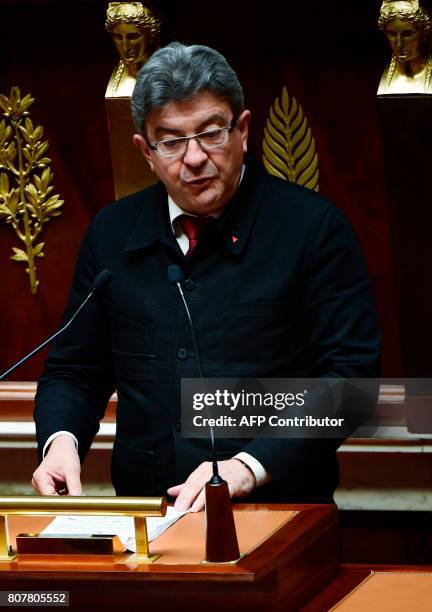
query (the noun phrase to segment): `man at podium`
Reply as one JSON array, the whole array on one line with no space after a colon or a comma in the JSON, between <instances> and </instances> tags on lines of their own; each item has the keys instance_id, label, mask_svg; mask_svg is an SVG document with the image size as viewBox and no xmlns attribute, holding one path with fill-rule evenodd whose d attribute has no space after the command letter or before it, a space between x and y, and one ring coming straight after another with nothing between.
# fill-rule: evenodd
<instances>
[{"instance_id":1,"label":"man at podium","mask_svg":"<svg viewBox=\"0 0 432 612\"><path fill-rule=\"evenodd\" d=\"M339 210L315 192L270 176L246 153L250 112L245 108L242 88L233 69L217 51L203 46L173 43L155 52L139 72L131 103L136 132L133 141L161 182L101 210L88 230L81 247L65 317L74 311L101 270L110 269L113 280L97 294L52 348L38 387L35 415L41 463L33 475L33 486L39 494L81 494L80 464L88 452L112 392L118 390L117 428L112 460L112 479L117 495L172 495L179 509L201 510L204 503L202 489L212 473L208 441L181 437L180 379L198 377L198 357L206 378L378 377L379 335L368 277L353 231ZM252 501L330 503L338 480L336 449L341 440L321 439L227 439L215 441L220 473L229 484L231 496ZM196 355L186 312L176 287L167 276L171 265L180 269L199 351Z\"/></svg>"}]
</instances>

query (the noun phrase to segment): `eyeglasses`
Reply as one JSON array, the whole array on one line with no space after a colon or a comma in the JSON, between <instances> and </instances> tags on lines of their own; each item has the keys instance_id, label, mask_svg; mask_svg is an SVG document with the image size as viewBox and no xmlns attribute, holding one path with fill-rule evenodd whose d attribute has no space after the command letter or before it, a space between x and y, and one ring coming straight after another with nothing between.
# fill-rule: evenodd
<instances>
[{"instance_id":1,"label":"eyeglasses","mask_svg":"<svg viewBox=\"0 0 432 612\"><path fill-rule=\"evenodd\" d=\"M185 155L189 141L195 139L203 150L210 150L225 145L229 140L229 136L235 127L237 122L233 119L229 126L213 129L190 136L168 139L159 141L153 144L149 143L149 147L157 152L161 158L168 158L179 157Z\"/></svg>"}]
</instances>

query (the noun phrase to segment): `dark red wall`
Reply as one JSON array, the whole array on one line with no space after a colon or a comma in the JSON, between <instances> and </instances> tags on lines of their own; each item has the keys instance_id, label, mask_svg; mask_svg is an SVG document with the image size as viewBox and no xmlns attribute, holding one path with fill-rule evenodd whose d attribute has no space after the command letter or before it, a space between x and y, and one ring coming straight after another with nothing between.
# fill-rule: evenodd
<instances>
[{"instance_id":1,"label":"dark red wall","mask_svg":"<svg viewBox=\"0 0 432 612\"><path fill-rule=\"evenodd\" d=\"M373 3L325 2L292 3L245 0L210 2L194 0L165 0L154 3L166 14L162 42L177 40L212 45L224 53L237 71L244 86L247 103L253 114L250 148L260 158L263 129L269 108L284 84L303 106L315 136L319 158L321 193L341 208L350 219L361 242L374 287L384 339L383 352L383 375L402 376L393 258L391 254L388 211L381 140L377 114L376 90L382 68L388 58L387 48L376 25L377 9ZM48 224L44 234L46 258L39 260L38 271L41 286L37 296L31 296L23 265L10 261L11 247L17 245L13 232L2 223L0 229L1 295L0 335L0 370L19 357L58 325L65 302L79 244L86 227L96 211L113 199L113 193L104 108L104 90L117 56L104 29L105 2L35 1L0 2L0 92L8 94L12 85L19 85L23 93L31 92L36 99L32 112L33 122L43 124L49 143L56 190L66 201L62 216ZM38 376L42 362L41 356L15 373L14 379L31 380Z\"/></svg>"}]
</instances>

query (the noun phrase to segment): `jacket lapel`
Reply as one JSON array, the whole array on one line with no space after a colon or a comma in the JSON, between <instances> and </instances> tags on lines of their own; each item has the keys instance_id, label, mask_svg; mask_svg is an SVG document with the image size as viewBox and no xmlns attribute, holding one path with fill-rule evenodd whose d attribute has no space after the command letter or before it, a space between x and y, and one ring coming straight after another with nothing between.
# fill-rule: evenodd
<instances>
[{"instance_id":1,"label":"jacket lapel","mask_svg":"<svg viewBox=\"0 0 432 612\"><path fill-rule=\"evenodd\" d=\"M249 154L246 158L246 167L243 179L234 197L228 205L218 223L218 227L220 231L225 244L232 254L240 256L246 245L253 226L262 196L264 188L264 172L253 158Z\"/></svg>"},{"instance_id":2,"label":"jacket lapel","mask_svg":"<svg viewBox=\"0 0 432 612\"><path fill-rule=\"evenodd\" d=\"M264 171L251 156L247 156L245 173L240 185L234 197L229 203L216 225L224 243L230 252L236 256L240 256L247 243L248 238L253 226L262 196L264 188ZM126 243L125 252L133 252L147 248L159 240L178 254L183 255L170 227L167 199L167 194L164 185L160 182L151 188L147 200L143 205L141 213Z\"/></svg>"},{"instance_id":3,"label":"jacket lapel","mask_svg":"<svg viewBox=\"0 0 432 612\"><path fill-rule=\"evenodd\" d=\"M127 254L145 249L159 241L163 243L178 254L183 255L181 250L172 232L169 220L167 193L163 184L159 182L146 193L147 197L145 203L143 200L142 210L134 227L126 243L124 250Z\"/></svg>"}]
</instances>

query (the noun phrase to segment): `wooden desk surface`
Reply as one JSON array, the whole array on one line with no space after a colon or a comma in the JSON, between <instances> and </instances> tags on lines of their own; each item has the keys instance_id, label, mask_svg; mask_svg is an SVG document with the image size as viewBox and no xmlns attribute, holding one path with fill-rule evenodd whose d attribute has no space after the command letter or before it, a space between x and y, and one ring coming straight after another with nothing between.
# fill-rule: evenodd
<instances>
[{"instance_id":1,"label":"wooden desk surface","mask_svg":"<svg viewBox=\"0 0 432 612\"><path fill-rule=\"evenodd\" d=\"M432 605L432 572L398 572L393 570L385 572L372 572L350 593L332 608L335 612L360 612L376 610L380 612L403 612L410 610L417 612L430 612Z\"/></svg>"},{"instance_id":2,"label":"wooden desk surface","mask_svg":"<svg viewBox=\"0 0 432 612\"><path fill-rule=\"evenodd\" d=\"M200 566L205 556L205 512L187 514L149 545L151 554L161 555L156 562L150 565L136 564L134 560L134 554L127 552L113 556L108 555L22 555L12 562L0 562L0 571L7 569L11 571L24 571L28 569L45 571L55 566L56 571L72 571L79 566L80 571L94 571L96 567L105 572L127 571L142 572L176 571L173 566L199 566L190 570L220 573L220 566L216 565ZM271 509L260 506L256 508L251 504L234 510L237 534L241 553L247 555L267 540L278 530L297 515L299 511L287 510L282 507ZM15 538L18 533L39 532L51 522L52 517L33 517L11 516L9 522L12 545L15 549ZM239 574L246 571L235 565L225 567L224 572Z\"/></svg>"},{"instance_id":3,"label":"wooden desk surface","mask_svg":"<svg viewBox=\"0 0 432 612\"><path fill-rule=\"evenodd\" d=\"M336 506L327 505L239 505L235 505L235 517L240 548L245 555L236 565L200 564L204 554L204 513L186 515L149 546L151 551L160 553L161 557L151 565L136 564L133 554L125 553L114 555L20 555L15 561L0 562L0 590L64 590L70 592L71 607L91 611L102 609L142 610L144 602L161 610L175 609L176 612L202 608L208 612L253 611L262 612L297 609L332 581L339 571ZM12 534L39 530L51 520L46 517L9 517Z\"/></svg>"},{"instance_id":4,"label":"wooden desk surface","mask_svg":"<svg viewBox=\"0 0 432 612\"><path fill-rule=\"evenodd\" d=\"M411 610L415 612L429 611L432 607L432 566L384 565L372 565L362 564L354 565L346 564L341 567L340 575L305 606L301 608L301 612L327 612L331 610L335 612L363 612L364 610L382 612L389 611L393 612Z\"/></svg>"}]
</instances>

